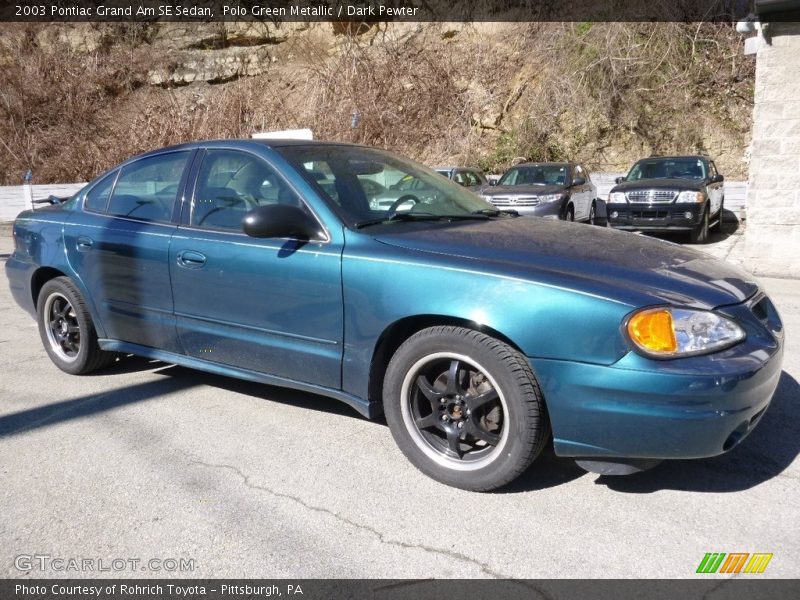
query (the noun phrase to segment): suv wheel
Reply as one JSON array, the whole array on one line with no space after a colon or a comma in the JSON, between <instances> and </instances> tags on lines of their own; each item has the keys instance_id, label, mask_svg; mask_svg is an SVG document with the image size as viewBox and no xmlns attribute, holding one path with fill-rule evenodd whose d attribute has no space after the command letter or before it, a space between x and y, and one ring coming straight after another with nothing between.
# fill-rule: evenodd
<instances>
[{"instance_id":1,"label":"suv wheel","mask_svg":"<svg viewBox=\"0 0 800 600\"><path fill-rule=\"evenodd\" d=\"M709 230L709 209L707 204L703 210L703 215L700 222L690 233L690 242L694 244L702 244L707 242Z\"/></svg>"},{"instance_id":2,"label":"suv wheel","mask_svg":"<svg viewBox=\"0 0 800 600\"><path fill-rule=\"evenodd\" d=\"M389 363L383 389L384 410L391 433L402 452L421 471L440 482L466 490L487 491L505 485L520 475L540 453L549 436L549 426L539 385L526 358L507 344L476 331L452 326L440 326L422 330L402 344Z\"/></svg>"},{"instance_id":3,"label":"suv wheel","mask_svg":"<svg viewBox=\"0 0 800 600\"><path fill-rule=\"evenodd\" d=\"M717 221L712 230L719 233L722 233L723 229L724 200L723 198L720 205L720 208L717 214Z\"/></svg>"}]
</instances>

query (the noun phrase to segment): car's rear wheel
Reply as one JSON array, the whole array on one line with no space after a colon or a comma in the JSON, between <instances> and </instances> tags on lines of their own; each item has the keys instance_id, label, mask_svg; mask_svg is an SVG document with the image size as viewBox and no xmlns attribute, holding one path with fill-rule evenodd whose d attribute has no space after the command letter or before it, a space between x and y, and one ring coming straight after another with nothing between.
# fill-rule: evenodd
<instances>
[{"instance_id":1,"label":"car's rear wheel","mask_svg":"<svg viewBox=\"0 0 800 600\"><path fill-rule=\"evenodd\" d=\"M383 399L386 418L394 438L401 450L416 467L434 479L452 486L475 491L487 491L505 485L520 475L540 453L549 436L549 428L543 398L537 381L526 358L507 344L476 331L452 326L441 326L422 330L403 343L390 361L384 382Z\"/></svg>"},{"instance_id":2,"label":"car's rear wheel","mask_svg":"<svg viewBox=\"0 0 800 600\"><path fill-rule=\"evenodd\" d=\"M703 215L700 222L690 233L690 242L694 244L705 244L708 238L709 226L709 210L707 205L703 211Z\"/></svg>"},{"instance_id":3,"label":"car's rear wheel","mask_svg":"<svg viewBox=\"0 0 800 600\"><path fill-rule=\"evenodd\" d=\"M65 277L57 277L45 283L38 296L37 306L39 331L45 350L55 365L64 371L73 374L87 374L114 361L116 354L102 351L98 346L96 332L91 318L80 293L71 281Z\"/></svg>"},{"instance_id":4,"label":"car's rear wheel","mask_svg":"<svg viewBox=\"0 0 800 600\"><path fill-rule=\"evenodd\" d=\"M589 214L588 223L591 225L595 225L597 220L596 217L596 201L593 200L591 205Z\"/></svg>"}]
</instances>

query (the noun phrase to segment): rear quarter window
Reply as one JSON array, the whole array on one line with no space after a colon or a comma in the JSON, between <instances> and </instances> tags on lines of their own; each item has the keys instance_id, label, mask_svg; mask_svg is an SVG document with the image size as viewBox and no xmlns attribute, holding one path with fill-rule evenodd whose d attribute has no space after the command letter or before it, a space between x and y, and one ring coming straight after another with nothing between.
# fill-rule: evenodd
<instances>
[{"instance_id":1,"label":"rear quarter window","mask_svg":"<svg viewBox=\"0 0 800 600\"><path fill-rule=\"evenodd\" d=\"M118 170L108 175L94 186L87 194L84 203L84 208L90 211L104 213L107 207L109 198L119 172Z\"/></svg>"}]
</instances>

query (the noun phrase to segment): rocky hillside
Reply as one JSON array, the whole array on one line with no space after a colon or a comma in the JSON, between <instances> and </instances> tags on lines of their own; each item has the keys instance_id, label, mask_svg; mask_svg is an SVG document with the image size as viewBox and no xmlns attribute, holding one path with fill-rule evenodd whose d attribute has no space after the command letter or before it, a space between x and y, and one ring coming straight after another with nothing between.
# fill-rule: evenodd
<instances>
[{"instance_id":1,"label":"rocky hillside","mask_svg":"<svg viewBox=\"0 0 800 600\"><path fill-rule=\"evenodd\" d=\"M318 138L363 142L396 150L430 164L477 164L490 171L504 170L517 158L583 160L594 170L624 170L639 156L671 152L707 152L715 157L726 176L740 178L746 173L745 156L750 133L754 72L754 62L742 55L742 41L731 26L718 24L582 23L374 24L358 28L328 23L217 23L209 24L148 24L0 25L0 183L17 184L23 171L31 167L38 182L87 180L127 156L153 148L192 139L247 136L256 131L310 126Z\"/></svg>"}]
</instances>

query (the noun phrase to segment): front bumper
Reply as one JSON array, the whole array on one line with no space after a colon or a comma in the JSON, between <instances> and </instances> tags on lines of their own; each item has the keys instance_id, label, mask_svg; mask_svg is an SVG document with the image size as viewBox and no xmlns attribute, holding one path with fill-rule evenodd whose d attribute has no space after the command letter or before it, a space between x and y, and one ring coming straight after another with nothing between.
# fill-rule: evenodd
<instances>
[{"instance_id":1,"label":"front bumper","mask_svg":"<svg viewBox=\"0 0 800 600\"><path fill-rule=\"evenodd\" d=\"M564 199L557 201L543 203L535 206L529 206L506 202L495 204L492 200L492 196L487 196L486 199L500 210L512 210L516 211L522 216L527 216L540 217L554 219L563 219L565 214L567 203Z\"/></svg>"},{"instance_id":2,"label":"front bumper","mask_svg":"<svg viewBox=\"0 0 800 600\"><path fill-rule=\"evenodd\" d=\"M651 204L643 203L621 203L607 204L608 223L612 227L623 230L656 231L672 230L687 231L696 228L702 220L704 204L694 203L678 203L655 203Z\"/></svg>"},{"instance_id":3,"label":"front bumper","mask_svg":"<svg viewBox=\"0 0 800 600\"><path fill-rule=\"evenodd\" d=\"M766 300L772 313L758 328L749 306L741 305L724 310L728 314L745 320L747 339L736 346L714 354L662 361L650 359L631 352L613 365L607 366L553 360L531 359L531 363L541 383L553 428L555 450L558 455L577 457L683 459L715 456L733 448L747 436L765 413L780 380L783 351L782 326L773 306Z\"/></svg>"}]
</instances>

